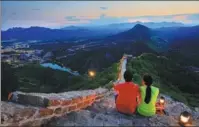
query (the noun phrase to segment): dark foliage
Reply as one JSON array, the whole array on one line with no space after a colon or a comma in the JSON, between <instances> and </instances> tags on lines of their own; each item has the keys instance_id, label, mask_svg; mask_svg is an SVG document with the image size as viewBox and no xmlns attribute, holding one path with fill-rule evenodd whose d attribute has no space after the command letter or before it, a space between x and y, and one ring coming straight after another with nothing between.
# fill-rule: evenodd
<instances>
[{"instance_id":1,"label":"dark foliage","mask_svg":"<svg viewBox=\"0 0 199 127\"><path fill-rule=\"evenodd\" d=\"M5 101L6 99L7 101L8 95L9 93L17 90L18 88L18 80L15 74L15 70L11 68L11 66L9 64L5 63L2 62L1 65L2 70L1 71L1 97L2 97L1 99Z\"/></svg>"}]
</instances>

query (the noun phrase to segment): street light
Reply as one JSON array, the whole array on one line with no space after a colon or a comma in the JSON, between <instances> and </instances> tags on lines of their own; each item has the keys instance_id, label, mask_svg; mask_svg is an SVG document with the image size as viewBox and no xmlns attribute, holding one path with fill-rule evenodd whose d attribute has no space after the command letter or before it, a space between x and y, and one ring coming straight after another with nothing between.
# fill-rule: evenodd
<instances>
[{"instance_id":1,"label":"street light","mask_svg":"<svg viewBox=\"0 0 199 127\"><path fill-rule=\"evenodd\" d=\"M180 125L184 126L188 126L192 125L192 123L191 114L189 112L185 111L181 113L179 120Z\"/></svg>"}]
</instances>

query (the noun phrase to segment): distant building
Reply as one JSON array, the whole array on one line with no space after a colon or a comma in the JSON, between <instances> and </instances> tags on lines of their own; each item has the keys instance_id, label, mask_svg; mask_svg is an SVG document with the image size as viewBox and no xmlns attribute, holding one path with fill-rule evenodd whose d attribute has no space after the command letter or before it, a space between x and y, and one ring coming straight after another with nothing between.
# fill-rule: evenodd
<instances>
[{"instance_id":1,"label":"distant building","mask_svg":"<svg viewBox=\"0 0 199 127\"><path fill-rule=\"evenodd\" d=\"M35 55L41 55L43 51L44 50L36 50L34 51Z\"/></svg>"},{"instance_id":2,"label":"distant building","mask_svg":"<svg viewBox=\"0 0 199 127\"><path fill-rule=\"evenodd\" d=\"M10 52L15 51L13 48L9 47L6 48L1 50L1 53Z\"/></svg>"},{"instance_id":3,"label":"distant building","mask_svg":"<svg viewBox=\"0 0 199 127\"><path fill-rule=\"evenodd\" d=\"M22 60L28 60L30 58L31 54L22 53L21 55L20 53L19 59Z\"/></svg>"},{"instance_id":4,"label":"distant building","mask_svg":"<svg viewBox=\"0 0 199 127\"><path fill-rule=\"evenodd\" d=\"M27 44L19 43L15 43L13 46L14 49L25 48L29 48L29 45Z\"/></svg>"}]
</instances>

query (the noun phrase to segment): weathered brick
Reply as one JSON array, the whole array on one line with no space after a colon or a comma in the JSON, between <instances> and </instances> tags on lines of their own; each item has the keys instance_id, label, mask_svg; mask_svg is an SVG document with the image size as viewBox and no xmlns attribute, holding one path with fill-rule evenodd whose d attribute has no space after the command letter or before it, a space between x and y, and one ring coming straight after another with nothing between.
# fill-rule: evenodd
<instances>
[{"instance_id":1,"label":"weathered brick","mask_svg":"<svg viewBox=\"0 0 199 127\"><path fill-rule=\"evenodd\" d=\"M82 103L78 103L77 106L78 110L80 107L80 109L84 106L84 102L80 102Z\"/></svg>"},{"instance_id":2,"label":"weathered brick","mask_svg":"<svg viewBox=\"0 0 199 127\"><path fill-rule=\"evenodd\" d=\"M102 100L100 99L96 99L95 102L100 102Z\"/></svg>"},{"instance_id":3,"label":"weathered brick","mask_svg":"<svg viewBox=\"0 0 199 127\"><path fill-rule=\"evenodd\" d=\"M81 108L83 109L87 108L89 105L85 105Z\"/></svg>"},{"instance_id":4,"label":"weathered brick","mask_svg":"<svg viewBox=\"0 0 199 127\"><path fill-rule=\"evenodd\" d=\"M68 111L68 112L75 111L77 109L77 105L76 104L74 105L69 106Z\"/></svg>"},{"instance_id":5,"label":"weathered brick","mask_svg":"<svg viewBox=\"0 0 199 127\"><path fill-rule=\"evenodd\" d=\"M62 112L62 108L60 106L58 109L57 107L54 111L55 114L61 114Z\"/></svg>"},{"instance_id":6,"label":"weathered brick","mask_svg":"<svg viewBox=\"0 0 199 127\"><path fill-rule=\"evenodd\" d=\"M67 113L69 108L68 106L66 107L62 107L62 113Z\"/></svg>"},{"instance_id":7,"label":"weathered brick","mask_svg":"<svg viewBox=\"0 0 199 127\"><path fill-rule=\"evenodd\" d=\"M61 102L60 100L50 100L49 102L49 106L56 106L61 105L60 101Z\"/></svg>"},{"instance_id":8,"label":"weathered brick","mask_svg":"<svg viewBox=\"0 0 199 127\"><path fill-rule=\"evenodd\" d=\"M84 100L84 105L89 105L91 101L89 100L85 101Z\"/></svg>"},{"instance_id":9,"label":"weathered brick","mask_svg":"<svg viewBox=\"0 0 199 127\"><path fill-rule=\"evenodd\" d=\"M87 96L87 99L95 99L96 97L96 95L95 94Z\"/></svg>"},{"instance_id":10,"label":"weathered brick","mask_svg":"<svg viewBox=\"0 0 199 127\"><path fill-rule=\"evenodd\" d=\"M94 99L97 100L99 100L103 97L98 96Z\"/></svg>"},{"instance_id":11,"label":"weathered brick","mask_svg":"<svg viewBox=\"0 0 199 127\"><path fill-rule=\"evenodd\" d=\"M61 105L64 106L70 105L72 102L71 100L63 100Z\"/></svg>"},{"instance_id":12,"label":"weathered brick","mask_svg":"<svg viewBox=\"0 0 199 127\"><path fill-rule=\"evenodd\" d=\"M89 99L90 97L90 95L86 96L86 99Z\"/></svg>"},{"instance_id":13,"label":"weathered brick","mask_svg":"<svg viewBox=\"0 0 199 127\"><path fill-rule=\"evenodd\" d=\"M19 127L19 123L11 123L7 126L10 127Z\"/></svg>"},{"instance_id":14,"label":"weathered brick","mask_svg":"<svg viewBox=\"0 0 199 127\"><path fill-rule=\"evenodd\" d=\"M87 98L87 96L83 96L82 98L81 96L82 100L86 100Z\"/></svg>"},{"instance_id":15,"label":"weathered brick","mask_svg":"<svg viewBox=\"0 0 199 127\"><path fill-rule=\"evenodd\" d=\"M104 94L99 94L98 96L102 98L104 97Z\"/></svg>"},{"instance_id":16,"label":"weathered brick","mask_svg":"<svg viewBox=\"0 0 199 127\"><path fill-rule=\"evenodd\" d=\"M72 104L76 104L82 101L83 100L79 97L77 98L72 99Z\"/></svg>"},{"instance_id":17,"label":"weathered brick","mask_svg":"<svg viewBox=\"0 0 199 127\"><path fill-rule=\"evenodd\" d=\"M52 115L53 113L53 109L51 109L43 108L39 110L39 113L41 117L44 116Z\"/></svg>"},{"instance_id":18,"label":"weathered brick","mask_svg":"<svg viewBox=\"0 0 199 127\"><path fill-rule=\"evenodd\" d=\"M92 102L93 102L96 100L94 99L89 100Z\"/></svg>"},{"instance_id":19,"label":"weathered brick","mask_svg":"<svg viewBox=\"0 0 199 127\"><path fill-rule=\"evenodd\" d=\"M18 97L17 102L18 103L23 105L27 105L28 104L29 105L41 107L47 107L49 102L49 100L45 98L38 96L32 95L20 94L21 93L17 94L17 99ZM17 100L13 100L13 99L11 100L15 102Z\"/></svg>"},{"instance_id":20,"label":"weathered brick","mask_svg":"<svg viewBox=\"0 0 199 127\"><path fill-rule=\"evenodd\" d=\"M13 117L13 121L16 122L17 122L21 121L25 119L29 119L31 117L35 114L36 110L31 108L24 108L24 109L20 111L15 113Z\"/></svg>"}]
</instances>

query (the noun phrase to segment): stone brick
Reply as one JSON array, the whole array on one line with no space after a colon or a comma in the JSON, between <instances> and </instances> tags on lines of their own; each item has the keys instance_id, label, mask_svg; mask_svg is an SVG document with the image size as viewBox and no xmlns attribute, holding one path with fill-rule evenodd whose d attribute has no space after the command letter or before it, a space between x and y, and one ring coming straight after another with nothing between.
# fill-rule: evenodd
<instances>
[{"instance_id":1,"label":"stone brick","mask_svg":"<svg viewBox=\"0 0 199 127\"><path fill-rule=\"evenodd\" d=\"M91 99L95 98L95 95L91 95L87 96L87 99Z\"/></svg>"},{"instance_id":2,"label":"stone brick","mask_svg":"<svg viewBox=\"0 0 199 127\"><path fill-rule=\"evenodd\" d=\"M98 96L94 99L97 100L99 100L103 97Z\"/></svg>"},{"instance_id":3,"label":"stone brick","mask_svg":"<svg viewBox=\"0 0 199 127\"><path fill-rule=\"evenodd\" d=\"M76 104L81 102L82 100L83 99L79 97L77 98L72 99L72 104Z\"/></svg>"},{"instance_id":4,"label":"stone brick","mask_svg":"<svg viewBox=\"0 0 199 127\"><path fill-rule=\"evenodd\" d=\"M84 105L88 105L92 102L89 100L88 100L84 102Z\"/></svg>"},{"instance_id":5,"label":"stone brick","mask_svg":"<svg viewBox=\"0 0 199 127\"><path fill-rule=\"evenodd\" d=\"M83 105L82 108L83 109L87 108L89 105Z\"/></svg>"},{"instance_id":6,"label":"stone brick","mask_svg":"<svg viewBox=\"0 0 199 127\"><path fill-rule=\"evenodd\" d=\"M19 123L11 123L7 126L10 127L19 127ZM3 127L3 125L1 126Z\"/></svg>"},{"instance_id":7,"label":"stone brick","mask_svg":"<svg viewBox=\"0 0 199 127\"><path fill-rule=\"evenodd\" d=\"M93 99L89 100L93 103L95 100L96 99Z\"/></svg>"},{"instance_id":8,"label":"stone brick","mask_svg":"<svg viewBox=\"0 0 199 127\"><path fill-rule=\"evenodd\" d=\"M34 115L36 111L37 110L29 108L25 108L19 112L16 112L13 117L13 121L16 122L23 121L21 120L28 119Z\"/></svg>"},{"instance_id":9,"label":"stone brick","mask_svg":"<svg viewBox=\"0 0 199 127\"><path fill-rule=\"evenodd\" d=\"M23 94L19 94L21 93L17 94L17 98L19 98L17 100L13 100L11 101L16 101L17 103L25 105L30 104L28 105L43 107L47 107L47 106L49 102L48 103L49 100L45 98L43 98L39 96L30 95L26 94L28 95Z\"/></svg>"},{"instance_id":10,"label":"stone brick","mask_svg":"<svg viewBox=\"0 0 199 127\"><path fill-rule=\"evenodd\" d=\"M55 114L61 114L62 112L62 108L60 106L58 109L57 107L54 111Z\"/></svg>"},{"instance_id":11,"label":"stone brick","mask_svg":"<svg viewBox=\"0 0 199 127\"><path fill-rule=\"evenodd\" d=\"M64 106L70 105L72 102L71 100L63 100L61 105Z\"/></svg>"},{"instance_id":12,"label":"stone brick","mask_svg":"<svg viewBox=\"0 0 199 127\"><path fill-rule=\"evenodd\" d=\"M67 113L69 109L68 105L67 107L62 107L62 113Z\"/></svg>"},{"instance_id":13,"label":"stone brick","mask_svg":"<svg viewBox=\"0 0 199 127\"><path fill-rule=\"evenodd\" d=\"M61 101L59 100L50 100L49 103L48 107L49 106L56 106L61 105Z\"/></svg>"},{"instance_id":14,"label":"stone brick","mask_svg":"<svg viewBox=\"0 0 199 127\"><path fill-rule=\"evenodd\" d=\"M53 114L53 109L52 109L43 108L39 110L40 117L44 116L48 116Z\"/></svg>"},{"instance_id":15,"label":"stone brick","mask_svg":"<svg viewBox=\"0 0 199 127\"><path fill-rule=\"evenodd\" d=\"M77 105L76 104L74 105L69 106L68 111L68 112L75 111L77 109Z\"/></svg>"},{"instance_id":16,"label":"stone brick","mask_svg":"<svg viewBox=\"0 0 199 127\"><path fill-rule=\"evenodd\" d=\"M84 102L80 102L82 103L78 103L77 106L78 110L80 107L80 109L83 108L84 104Z\"/></svg>"}]
</instances>

